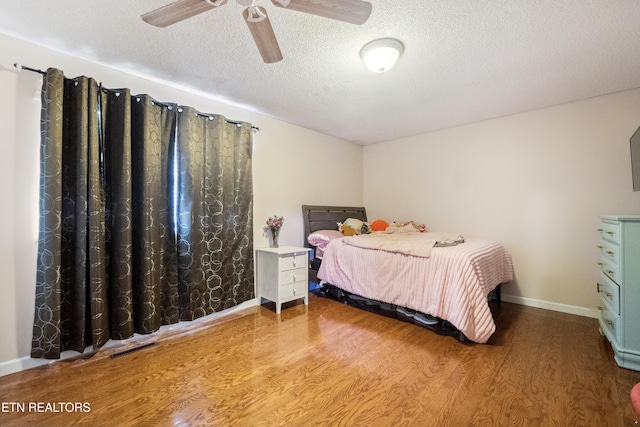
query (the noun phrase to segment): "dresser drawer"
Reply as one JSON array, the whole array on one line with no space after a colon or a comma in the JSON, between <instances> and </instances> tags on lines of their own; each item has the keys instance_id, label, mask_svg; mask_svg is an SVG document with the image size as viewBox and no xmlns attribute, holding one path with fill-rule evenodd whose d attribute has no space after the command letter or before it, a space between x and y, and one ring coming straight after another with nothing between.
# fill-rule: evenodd
<instances>
[{"instance_id":1,"label":"dresser drawer","mask_svg":"<svg viewBox=\"0 0 640 427\"><path fill-rule=\"evenodd\" d=\"M610 309L610 308L605 302L600 308L600 316L599 320L600 326L603 331L610 339L614 339L617 343L621 343L621 320L620 316Z\"/></svg>"},{"instance_id":2,"label":"dresser drawer","mask_svg":"<svg viewBox=\"0 0 640 427\"><path fill-rule=\"evenodd\" d=\"M604 240L602 240L597 246L602 257L612 262L617 265L619 265L619 256L620 246L610 243Z\"/></svg>"},{"instance_id":3,"label":"dresser drawer","mask_svg":"<svg viewBox=\"0 0 640 427\"><path fill-rule=\"evenodd\" d=\"M612 263L608 260L602 257L598 262L601 272L610 278L615 282L619 284L620 282L620 274L619 269L617 265Z\"/></svg>"},{"instance_id":4,"label":"dresser drawer","mask_svg":"<svg viewBox=\"0 0 640 427\"><path fill-rule=\"evenodd\" d=\"M618 245L620 244L620 228L619 223L612 223L602 222L599 230L602 238L608 241Z\"/></svg>"},{"instance_id":5,"label":"dresser drawer","mask_svg":"<svg viewBox=\"0 0 640 427\"><path fill-rule=\"evenodd\" d=\"M306 266L301 268L283 271L280 272L279 277L279 285L281 286L293 283L302 282L308 285L307 282L307 270Z\"/></svg>"},{"instance_id":6,"label":"dresser drawer","mask_svg":"<svg viewBox=\"0 0 640 427\"><path fill-rule=\"evenodd\" d=\"M307 262L308 252L304 252L285 256L281 256L279 263L280 271L284 271L289 270L301 268L307 268Z\"/></svg>"},{"instance_id":7,"label":"dresser drawer","mask_svg":"<svg viewBox=\"0 0 640 427\"><path fill-rule=\"evenodd\" d=\"M598 292L603 300L607 302L614 311L618 314L620 314L620 304L619 300L620 296L620 290L618 285L611 280L604 274L600 272L600 277L597 283Z\"/></svg>"}]
</instances>

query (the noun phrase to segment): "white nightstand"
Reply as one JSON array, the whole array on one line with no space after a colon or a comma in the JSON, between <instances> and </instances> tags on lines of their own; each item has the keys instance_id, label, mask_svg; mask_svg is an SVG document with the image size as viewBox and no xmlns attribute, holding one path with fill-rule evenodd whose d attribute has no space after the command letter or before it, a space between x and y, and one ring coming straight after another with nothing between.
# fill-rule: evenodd
<instances>
[{"instance_id":1,"label":"white nightstand","mask_svg":"<svg viewBox=\"0 0 640 427\"><path fill-rule=\"evenodd\" d=\"M264 248L256 249L257 284L259 303L264 298L276 303L276 313L281 313L281 304L304 297L304 304L308 305L308 266L309 248L289 246L283 246L276 248Z\"/></svg>"}]
</instances>

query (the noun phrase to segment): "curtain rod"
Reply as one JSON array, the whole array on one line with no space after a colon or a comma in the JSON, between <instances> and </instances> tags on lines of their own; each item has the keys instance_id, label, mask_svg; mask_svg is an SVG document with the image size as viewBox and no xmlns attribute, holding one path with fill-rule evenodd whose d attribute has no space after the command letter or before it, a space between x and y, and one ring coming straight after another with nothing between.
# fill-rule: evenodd
<instances>
[{"instance_id":1,"label":"curtain rod","mask_svg":"<svg viewBox=\"0 0 640 427\"><path fill-rule=\"evenodd\" d=\"M32 68L16 63L14 63L14 68L34 72L39 74L44 75L46 72L39 69ZM226 122L232 124L239 125L243 122L234 121L227 119L225 119ZM260 131L262 129L259 127L255 126L251 126L253 132L255 133ZM200 113L199 114L199 115L207 117L208 115ZM155 101L157 103L162 105L166 105L159 102Z\"/></svg>"},{"instance_id":2,"label":"curtain rod","mask_svg":"<svg viewBox=\"0 0 640 427\"><path fill-rule=\"evenodd\" d=\"M22 65L21 65L17 63L13 63L14 67L17 69L25 70L38 73L42 75L46 74L45 73L44 71L37 69L32 68Z\"/></svg>"}]
</instances>

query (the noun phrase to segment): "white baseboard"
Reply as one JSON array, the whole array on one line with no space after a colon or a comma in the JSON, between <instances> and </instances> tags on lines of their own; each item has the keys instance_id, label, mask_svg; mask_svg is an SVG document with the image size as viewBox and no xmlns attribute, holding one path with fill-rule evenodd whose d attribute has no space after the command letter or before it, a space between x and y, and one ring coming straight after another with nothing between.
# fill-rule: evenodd
<instances>
[{"instance_id":1,"label":"white baseboard","mask_svg":"<svg viewBox=\"0 0 640 427\"><path fill-rule=\"evenodd\" d=\"M501 296L501 300L507 302L554 311L586 317L595 318L599 318L599 311L596 309L591 309L583 307L569 305L557 303L512 295L502 294Z\"/></svg>"},{"instance_id":2,"label":"white baseboard","mask_svg":"<svg viewBox=\"0 0 640 427\"><path fill-rule=\"evenodd\" d=\"M26 356L4 362L0 362L0 377L24 370L50 364L56 361L77 357L80 353L73 351L63 351L61 355L60 359L51 360L45 359L34 359L29 356ZM195 323L208 321L229 315L246 308L252 307L258 305L258 298L246 301L234 307L199 318L191 322L182 322L175 324L162 326L158 332L154 333L155 334L167 331L172 331L187 327ZM138 337L144 337L144 335L135 334L135 336L126 340L111 340L105 344L104 348L109 348L124 343L128 342ZM85 354L94 351L90 346L85 350Z\"/></svg>"},{"instance_id":3,"label":"white baseboard","mask_svg":"<svg viewBox=\"0 0 640 427\"><path fill-rule=\"evenodd\" d=\"M17 372L28 369L33 368L51 363L51 360L37 359L33 359L28 356L27 356L7 361L0 363L0 376L8 375Z\"/></svg>"}]
</instances>

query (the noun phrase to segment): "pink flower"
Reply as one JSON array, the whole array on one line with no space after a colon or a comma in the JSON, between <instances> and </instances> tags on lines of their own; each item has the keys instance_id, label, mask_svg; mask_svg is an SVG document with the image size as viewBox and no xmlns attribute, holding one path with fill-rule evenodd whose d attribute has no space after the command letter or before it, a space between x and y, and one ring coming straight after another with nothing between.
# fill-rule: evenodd
<instances>
[{"instance_id":1,"label":"pink flower","mask_svg":"<svg viewBox=\"0 0 640 427\"><path fill-rule=\"evenodd\" d=\"M274 215L273 217L269 218L266 222L267 227L271 230L274 231L278 231L282 226L284 220L285 219L281 216Z\"/></svg>"}]
</instances>

